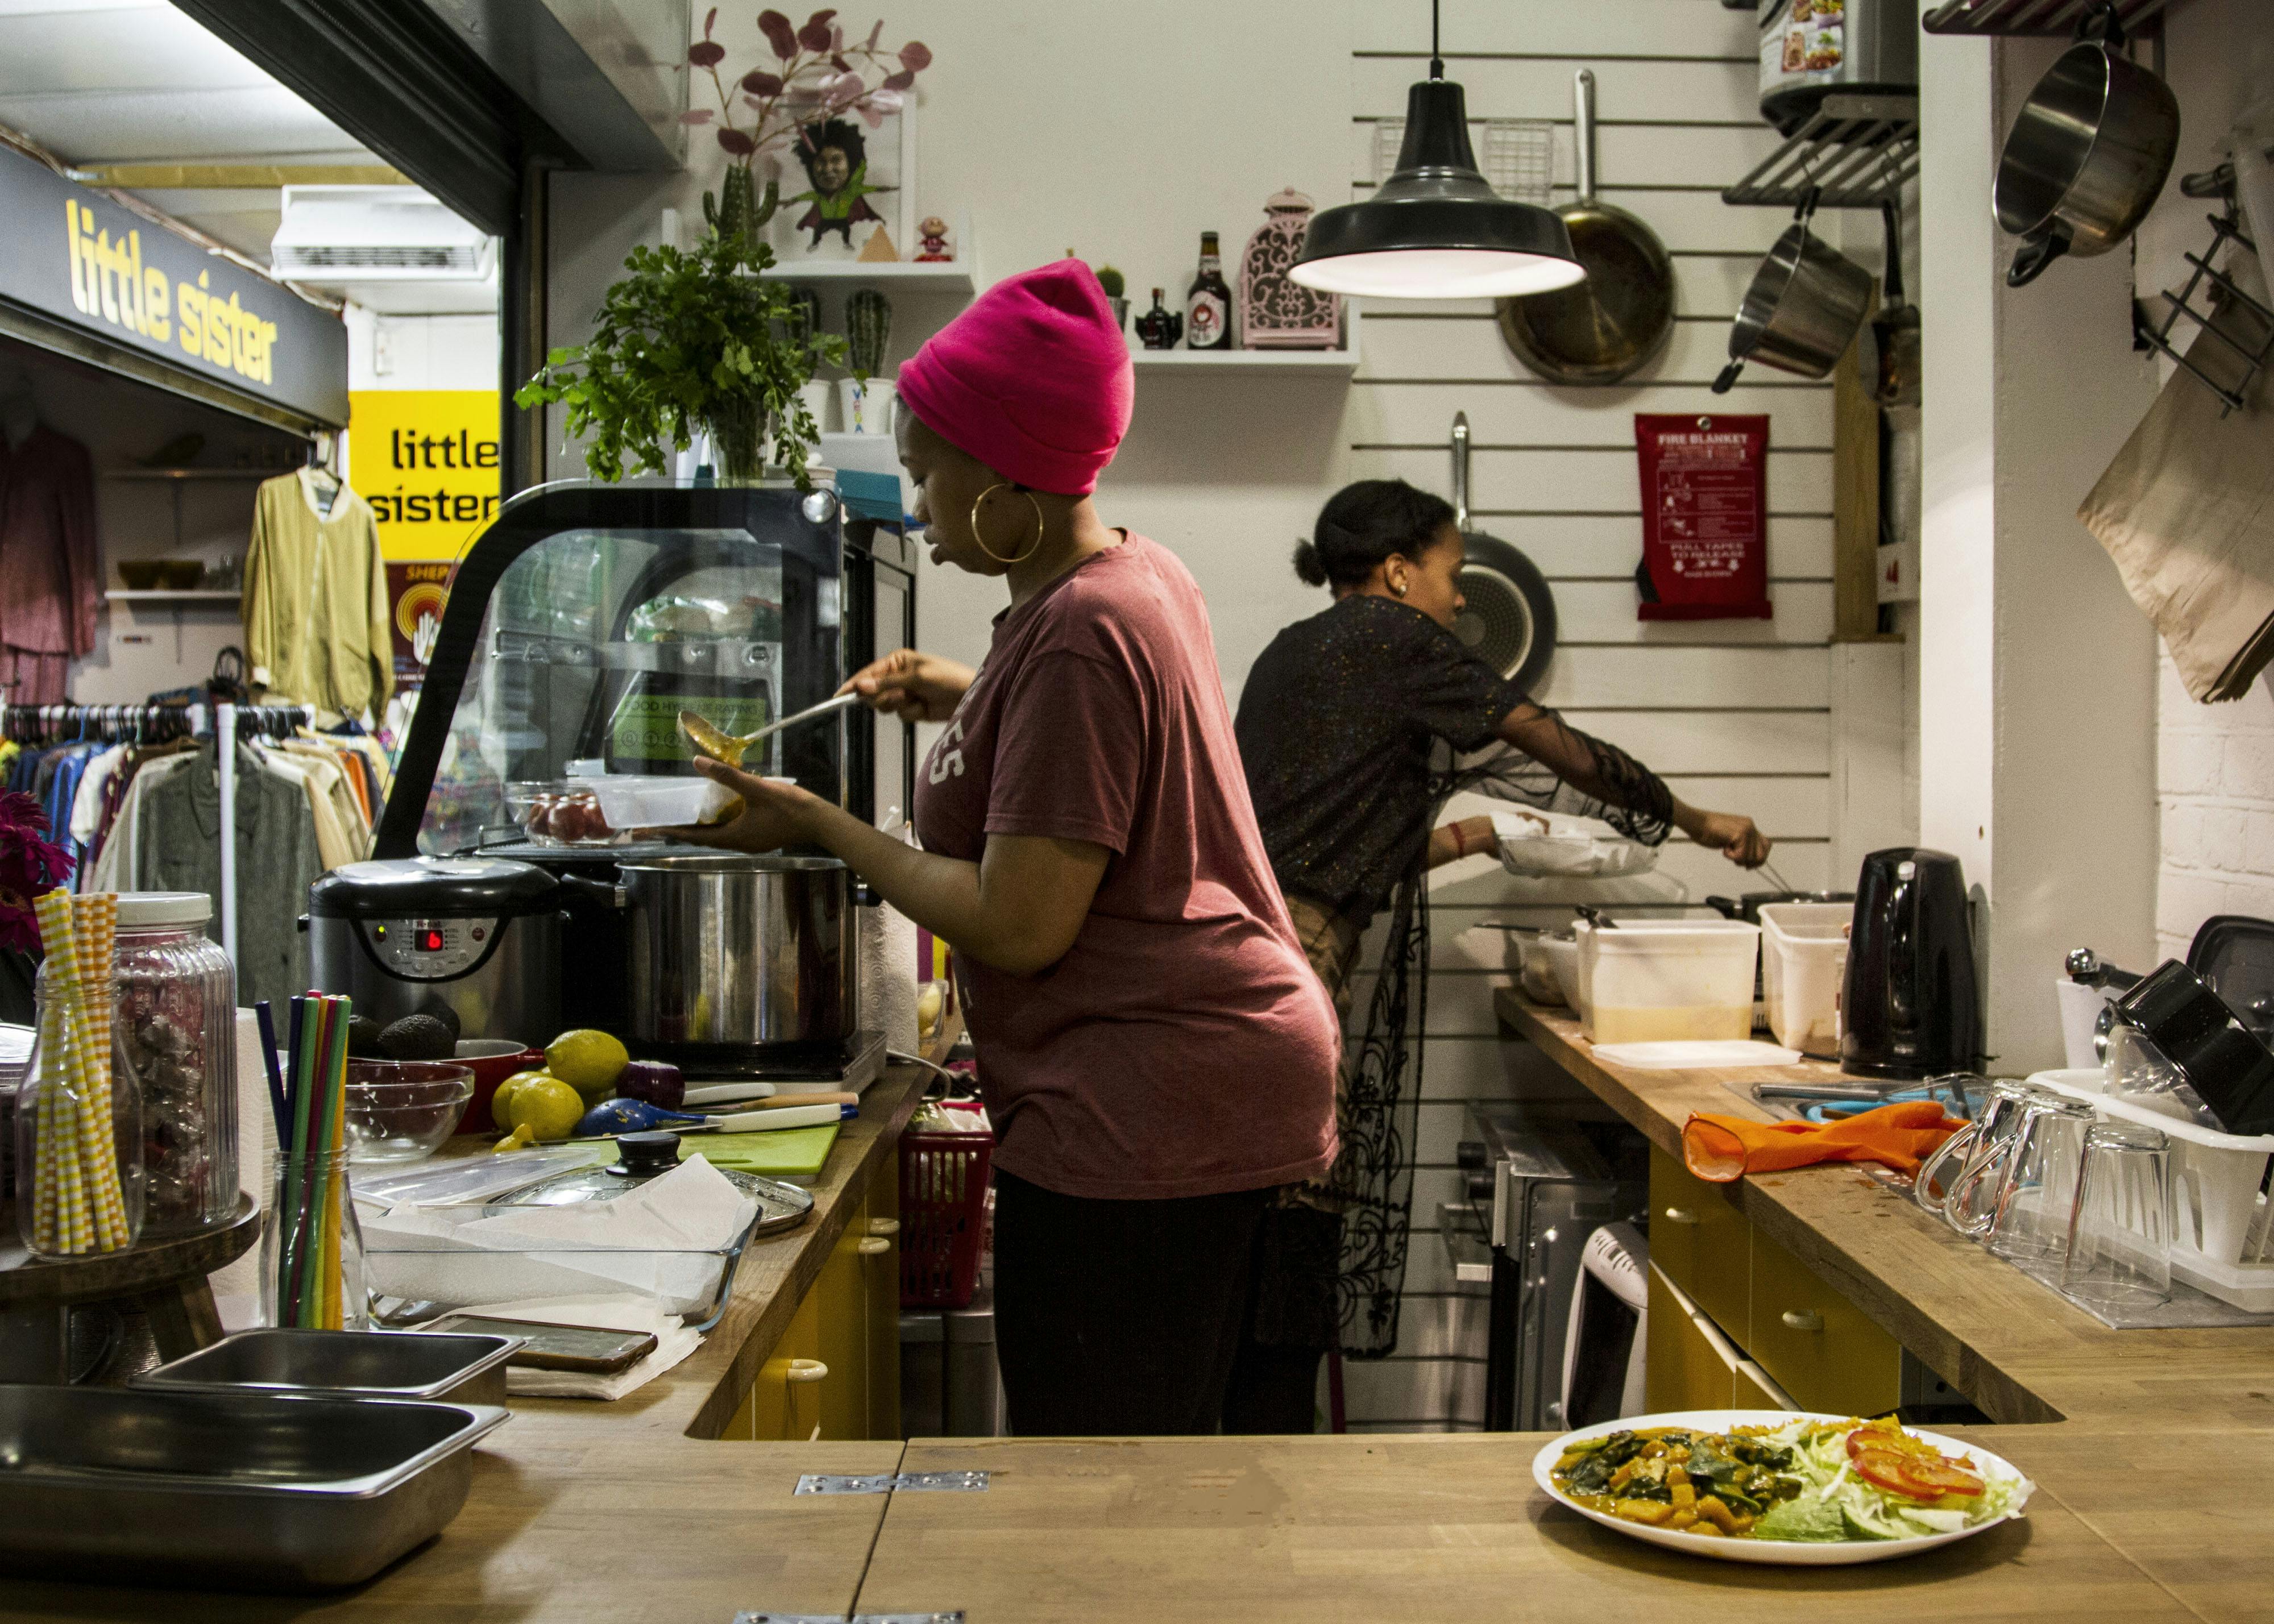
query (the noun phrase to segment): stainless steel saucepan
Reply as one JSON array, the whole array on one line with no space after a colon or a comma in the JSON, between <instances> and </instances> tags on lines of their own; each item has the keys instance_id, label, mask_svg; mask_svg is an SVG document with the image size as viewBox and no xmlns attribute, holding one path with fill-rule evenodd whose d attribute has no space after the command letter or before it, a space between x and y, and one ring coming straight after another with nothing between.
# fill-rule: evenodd
<instances>
[{"instance_id":1,"label":"stainless steel saucepan","mask_svg":"<svg viewBox=\"0 0 2274 1624\"><path fill-rule=\"evenodd\" d=\"M858 1026L858 951L849 871L835 858L779 855L704 854L650 859L621 863L620 881L628 918L630 1034L635 1049L829 1045L851 1037Z\"/></svg>"},{"instance_id":2,"label":"stainless steel saucepan","mask_svg":"<svg viewBox=\"0 0 2274 1624\"><path fill-rule=\"evenodd\" d=\"M2007 276L2009 286L2024 286L2064 252L2081 257L2104 253L2130 237L2160 194L2176 154L2180 129L2179 109L2172 91L2156 74L2120 55L2123 37L2113 4L2104 4L2080 26L2078 39L2042 78L2023 104L2005 143L1992 189L1995 216L2002 230L2023 239Z\"/></svg>"},{"instance_id":3,"label":"stainless steel saucepan","mask_svg":"<svg viewBox=\"0 0 2274 1624\"><path fill-rule=\"evenodd\" d=\"M1871 274L1815 237L1809 226L1819 192L1812 186L1749 284L1731 331L1728 350L1730 359L1712 385L1714 394L1728 393L1749 360L1814 380L1827 377L1863 324L1873 291Z\"/></svg>"}]
</instances>

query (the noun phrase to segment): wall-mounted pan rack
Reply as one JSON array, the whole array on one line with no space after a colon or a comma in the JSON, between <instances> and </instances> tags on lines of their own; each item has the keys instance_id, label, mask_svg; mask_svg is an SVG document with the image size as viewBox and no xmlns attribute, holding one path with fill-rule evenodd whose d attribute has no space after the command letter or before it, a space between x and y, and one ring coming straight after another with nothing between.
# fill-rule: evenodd
<instances>
[{"instance_id":1,"label":"wall-mounted pan rack","mask_svg":"<svg viewBox=\"0 0 2274 1624\"><path fill-rule=\"evenodd\" d=\"M1883 201L1898 199L1901 186L1917 175L1919 165L1918 108L1916 95L1830 94L1806 123L1743 179L1721 192L1727 205L1796 207L1811 186L1820 188L1820 207L1877 207Z\"/></svg>"},{"instance_id":2,"label":"wall-mounted pan rack","mask_svg":"<svg viewBox=\"0 0 2274 1624\"><path fill-rule=\"evenodd\" d=\"M2009 35L2067 36L2074 34L2080 19L2101 0L1948 0L1921 17L1926 33L1948 35ZM2116 0L2119 19L2125 33L2135 33L2163 13L2175 0Z\"/></svg>"}]
</instances>

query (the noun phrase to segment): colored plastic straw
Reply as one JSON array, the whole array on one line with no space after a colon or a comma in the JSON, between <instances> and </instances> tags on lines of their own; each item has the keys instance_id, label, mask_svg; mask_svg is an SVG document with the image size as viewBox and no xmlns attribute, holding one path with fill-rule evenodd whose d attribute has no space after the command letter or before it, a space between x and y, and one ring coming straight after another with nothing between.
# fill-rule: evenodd
<instances>
[{"instance_id":1,"label":"colored plastic straw","mask_svg":"<svg viewBox=\"0 0 2274 1624\"><path fill-rule=\"evenodd\" d=\"M289 1133L290 1110L286 1099L271 1003L261 999L254 1006L279 1147L286 1143Z\"/></svg>"}]
</instances>

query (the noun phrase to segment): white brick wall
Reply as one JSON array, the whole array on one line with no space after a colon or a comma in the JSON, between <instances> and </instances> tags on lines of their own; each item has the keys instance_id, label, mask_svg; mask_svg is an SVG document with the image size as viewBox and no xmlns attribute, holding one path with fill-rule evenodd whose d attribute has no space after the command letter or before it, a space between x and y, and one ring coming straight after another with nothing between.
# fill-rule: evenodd
<instances>
[{"instance_id":1,"label":"white brick wall","mask_svg":"<svg viewBox=\"0 0 2274 1624\"><path fill-rule=\"evenodd\" d=\"M2242 914L2274 918L2274 695L2263 680L2240 701L2214 706L2200 705L2188 697L2167 656L2161 664L2158 728L2158 793L2161 823L2157 927L2159 950L2168 957L2182 957L2202 921L2216 914Z\"/></svg>"}]
</instances>

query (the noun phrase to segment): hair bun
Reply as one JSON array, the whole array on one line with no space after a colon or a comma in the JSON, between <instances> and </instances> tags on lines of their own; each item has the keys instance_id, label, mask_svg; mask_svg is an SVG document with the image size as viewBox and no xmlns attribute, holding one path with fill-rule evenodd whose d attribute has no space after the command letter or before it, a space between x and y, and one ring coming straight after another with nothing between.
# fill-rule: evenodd
<instances>
[{"instance_id":1,"label":"hair bun","mask_svg":"<svg viewBox=\"0 0 2274 1624\"><path fill-rule=\"evenodd\" d=\"M1303 583L1313 587L1327 586L1329 578L1324 560L1311 540L1302 539L1296 544L1292 560L1295 573Z\"/></svg>"}]
</instances>

